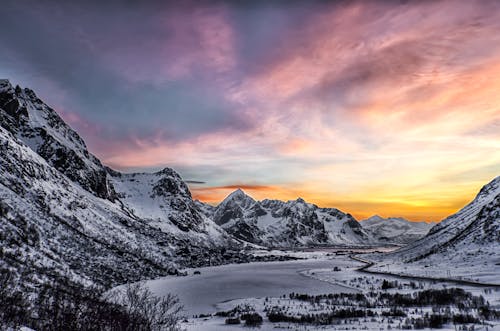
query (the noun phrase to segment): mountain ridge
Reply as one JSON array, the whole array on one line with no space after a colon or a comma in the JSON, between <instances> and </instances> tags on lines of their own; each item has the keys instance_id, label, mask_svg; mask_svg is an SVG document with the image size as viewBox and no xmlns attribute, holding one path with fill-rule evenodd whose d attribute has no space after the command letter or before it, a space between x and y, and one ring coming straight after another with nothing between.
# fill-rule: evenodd
<instances>
[{"instance_id":1,"label":"mountain ridge","mask_svg":"<svg viewBox=\"0 0 500 331\"><path fill-rule=\"evenodd\" d=\"M378 262L378 267L384 265L398 272L406 271L416 275L426 275L430 272L443 277L457 277L461 279L470 279L476 281L494 282L498 283L498 276L500 261L500 175L482 187L474 199L455 214L449 216L432 228L426 236L406 246L386 255L372 255L371 258Z\"/></svg>"},{"instance_id":2,"label":"mountain ridge","mask_svg":"<svg viewBox=\"0 0 500 331\"><path fill-rule=\"evenodd\" d=\"M300 198L293 200L285 201L266 199L258 202L239 188L231 193L218 205L214 207L208 207L208 217L213 217L214 222L222 227L229 233L237 238L259 245L277 247L297 247L311 245L368 245L373 243L370 237L365 233L360 225L350 214L342 212L335 208L321 208Z\"/></svg>"},{"instance_id":3,"label":"mountain ridge","mask_svg":"<svg viewBox=\"0 0 500 331\"><path fill-rule=\"evenodd\" d=\"M239 258L237 252L244 246L199 212L186 185L174 170L167 168L153 174L122 174L105 166L87 150L84 140L60 118L55 111L44 103L30 90L11 86L8 80L0 80L0 190L1 214L0 230L1 253L0 266L20 271L32 267L42 271L37 281L46 281L52 278L68 275L77 282L107 286L174 273L178 267L216 264ZM31 261L28 267L23 260ZM137 201L149 201L143 205Z\"/></svg>"},{"instance_id":4,"label":"mountain ridge","mask_svg":"<svg viewBox=\"0 0 500 331\"><path fill-rule=\"evenodd\" d=\"M401 217L392 217L384 218L378 215L374 215L364 220L360 221L361 226L375 238L379 243L396 244L408 244L425 236L436 223L416 222L407 220Z\"/></svg>"},{"instance_id":5,"label":"mountain ridge","mask_svg":"<svg viewBox=\"0 0 500 331\"><path fill-rule=\"evenodd\" d=\"M188 187L179 174L169 167L153 173L121 173L103 165L100 160L89 152L82 138L51 108L38 98L32 90L12 86L8 80L0 80L0 235L0 267L16 268L21 272L28 264L42 271L40 278L49 278L68 274L80 283L108 286L174 273L178 267L197 266L237 261L244 255L242 249L256 245L281 248L326 245L378 245L381 240L352 216L335 208L322 208L301 199L285 201L266 199L258 202L240 189L233 192L216 207L194 200ZM479 249L489 237L497 240L500 181L498 177L483 188L470 204L433 227L426 236L389 256L397 257L409 263L423 260L439 251L450 256L450 247L462 247L464 240ZM457 217L466 221L456 223ZM394 217L393 222L404 221Z\"/></svg>"}]
</instances>

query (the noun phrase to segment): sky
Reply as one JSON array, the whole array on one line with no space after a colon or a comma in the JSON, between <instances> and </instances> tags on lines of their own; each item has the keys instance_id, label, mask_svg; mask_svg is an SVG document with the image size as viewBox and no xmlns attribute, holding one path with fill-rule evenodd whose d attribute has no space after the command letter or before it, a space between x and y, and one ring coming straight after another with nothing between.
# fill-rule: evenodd
<instances>
[{"instance_id":1,"label":"sky","mask_svg":"<svg viewBox=\"0 0 500 331\"><path fill-rule=\"evenodd\" d=\"M374 214L405 217L411 220L439 221L468 203L482 186L500 174L500 1L178 1L6 1L2 3L0 26L0 77L35 91L39 97L56 110L85 140L90 150L107 165L122 171L154 171L168 166L176 169L189 184L194 197L214 205L239 186L256 199L272 198L286 200L301 197L320 206L338 208L362 219Z\"/></svg>"}]
</instances>

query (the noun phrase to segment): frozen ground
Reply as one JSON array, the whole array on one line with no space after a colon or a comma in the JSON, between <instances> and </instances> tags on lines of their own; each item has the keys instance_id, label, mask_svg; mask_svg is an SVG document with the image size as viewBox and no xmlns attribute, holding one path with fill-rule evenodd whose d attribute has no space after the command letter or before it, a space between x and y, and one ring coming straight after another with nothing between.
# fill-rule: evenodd
<instances>
[{"instance_id":1,"label":"frozen ground","mask_svg":"<svg viewBox=\"0 0 500 331\"><path fill-rule=\"evenodd\" d=\"M486 248L478 247L470 247L469 250L457 250L457 257L446 259L438 254L430 256L422 261L417 261L413 263L405 263L393 258L388 258L375 264L368 270L392 273L400 275L423 277L444 278L500 285L500 262L494 263L484 258ZM493 256L492 260L499 255L497 251L490 254ZM482 251L482 256L477 258L475 254L478 251Z\"/></svg>"},{"instance_id":2,"label":"frozen ground","mask_svg":"<svg viewBox=\"0 0 500 331\"><path fill-rule=\"evenodd\" d=\"M154 293L161 295L169 292L178 295L185 308L187 315L212 313L216 311L216 305L225 301L246 298L276 297L293 292L309 293L313 294L347 292L357 291L339 285L321 281L301 274L304 270L338 266L348 262L343 260L332 260L325 257L318 257L305 260L278 262L262 262L242 264L238 264L192 269L188 270L188 276L182 277L171 276L147 282L147 284ZM201 274L193 274L196 269Z\"/></svg>"},{"instance_id":3,"label":"frozen ground","mask_svg":"<svg viewBox=\"0 0 500 331\"><path fill-rule=\"evenodd\" d=\"M356 270L363 264L349 258L348 254L333 250L324 249L315 251L281 252L281 254L304 258L304 260L280 262L265 262L187 269L188 277L167 277L147 282L147 284L156 294L173 293L179 296L185 307L188 318L182 325L188 330L243 330L249 328L242 325L225 325L225 317L213 316L214 312L228 311L238 306L249 306L264 318L264 322L259 329L263 331L280 329L297 330L385 330L389 328L397 330L405 318L381 318L343 319L340 324L324 326L305 325L286 323L272 323L267 319L265 310L275 305L285 307L290 312L317 313L327 308L290 300L287 295L293 292L312 295L343 292L356 293L366 293L370 291L380 291L384 280L398 284L395 288L384 290L388 293L408 293L430 289L440 289L458 286L450 283L412 280L389 276L365 274ZM484 297L495 309L500 309L500 289L481 288L470 286L459 286L465 290ZM476 326L475 330L500 330L498 323L493 323L488 328ZM432 307L423 307L421 311L432 313ZM450 325L442 330L454 330L454 326ZM265 253L258 251L258 256ZM206 314L201 317L195 315ZM274 250L273 254L280 253Z\"/></svg>"}]
</instances>

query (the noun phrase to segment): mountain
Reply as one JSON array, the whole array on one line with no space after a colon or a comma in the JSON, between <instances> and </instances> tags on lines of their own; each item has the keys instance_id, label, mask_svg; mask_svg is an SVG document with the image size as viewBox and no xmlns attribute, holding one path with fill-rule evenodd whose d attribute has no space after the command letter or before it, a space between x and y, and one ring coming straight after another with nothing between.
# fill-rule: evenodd
<instances>
[{"instance_id":1,"label":"mountain","mask_svg":"<svg viewBox=\"0 0 500 331\"><path fill-rule=\"evenodd\" d=\"M34 276L33 283L49 281L58 277L66 276L80 283L108 286L175 272L177 267L219 263L235 258L242 244L233 239L222 229L199 211L186 185L175 171L168 168L155 173L122 174L106 167L88 151L82 138L62 120L55 111L40 100L33 91L12 86L7 80L0 80L0 266Z\"/></svg>"},{"instance_id":2,"label":"mountain","mask_svg":"<svg viewBox=\"0 0 500 331\"><path fill-rule=\"evenodd\" d=\"M379 266L388 265L392 270L410 272L414 274L450 277L458 277L499 283L498 278L500 271L500 175L483 187L472 202L467 205L458 212L448 217L433 227L426 236L415 242L388 255L376 255L371 257L379 261Z\"/></svg>"},{"instance_id":3,"label":"mountain","mask_svg":"<svg viewBox=\"0 0 500 331\"><path fill-rule=\"evenodd\" d=\"M402 218L383 218L377 215L373 216L360 222L361 226L378 242L382 244L384 243L389 244L401 244L405 245L424 237L435 224L436 223L416 222L412 222Z\"/></svg>"},{"instance_id":4,"label":"mountain","mask_svg":"<svg viewBox=\"0 0 500 331\"><path fill-rule=\"evenodd\" d=\"M31 89L22 89L17 85L14 89L8 80L0 80L0 114L1 126L8 131L21 142L29 147L49 164L88 191L99 197L111 200L115 199L112 187L108 185L106 169L96 157L89 153L84 142L80 136L66 124L56 112L40 100Z\"/></svg>"},{"instance_id":5,"label":"mountain","mask_svg":"<svg viewBox=\"0 0 500 331\"><path fill-rule=\"evenodd\" d=\"M238 189L225 198L215 209L211 211L214 222L219 225L236 238L252 243L269 247L290 247L314 245L367 245L372 243L372 239L352 216L333 208L321 208L300 198L286 202L277 200L269 200L257 201Z\"/></svg>"}]
</instances>

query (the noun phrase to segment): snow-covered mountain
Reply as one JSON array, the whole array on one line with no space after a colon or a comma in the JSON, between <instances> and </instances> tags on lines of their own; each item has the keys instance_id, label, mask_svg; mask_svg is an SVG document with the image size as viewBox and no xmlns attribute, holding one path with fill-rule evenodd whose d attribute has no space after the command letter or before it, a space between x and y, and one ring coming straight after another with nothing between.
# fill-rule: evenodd
<instances>
[{"instance_id":1,"label":"snow-covered mountain","mask_svg":"<svg viewBox=\"0 0 500 331\"><path fill-rule=\"evenodd\" d=\"M123 174L104 167L96 157L89 153L82 139L49 107L36 97L33 91L12 86L6 79L0 82L0 266L36 274L40 281L67 274L79 282L110 285L173 272L177 266L219 263L231 247L239 249L240 244L198 210L186 185L175 171L167 168L154 174Z\"/></svg>"},{"instance_id":2,"label":"snow-covered mountain","mask_svg":"<svg viewBox=\"0 0 500 331\"><path fill-rule=\"evenodd\" d=\"M257 201L239 189L229 195L213 210L208 210L215 222L235 237L253 243L270 247L288 247L314 245L367 245L373 243L371 238L354 218L350 215L333 208L321 208L300 198L286 202L277 200L269 200Z\"/></svg>"},{"instance_id":3,"label":"snow-covered mountain","mask_svg":"<svg viewBox=\"0 0 500 331\"><path fill-rule=\"evenodd\" d=\"M43 158L52 166L64 174L70 179L80 184L83 188L99 197L111 200L114 199L112 187L108 186L106 171L104 167L96 157L89 153L84 142L78 134L67 125L55 111L40 100L31 89L22 89L18 86L14 87L6 80L0 80L0 114L1 126Z\"/></svg>"},{"instance_id":4,"label":"snow-covered mountain","mask_svg":"<svg viewBox=\"0 0 500 331\"><path fill-rule=\"evenodd\" d=\"M412 222L402 218L384 218L378 215L373 216L360 222L361 226L378 242L382 244L384 243L389 244L408 244L424 237L435 224L436 223L416 222Z\"/></svg>"},{"instance_id":5,"label":"snow-covered mountain","mask_svg":"<svg viewBox=\"0 0 500 331\"><path fill-rule=\"evenodd\" d=\"M373 256L380 262L379 266L388 265L395 271L402 270L416 274L426 275L469 278L500 283L498 277L500 273L500 175L483 187L478 194L475 199L458 212L450 216L433 227L426 236L415 242L388 255L382 256Z\"/></svg>"}]
</instances>

